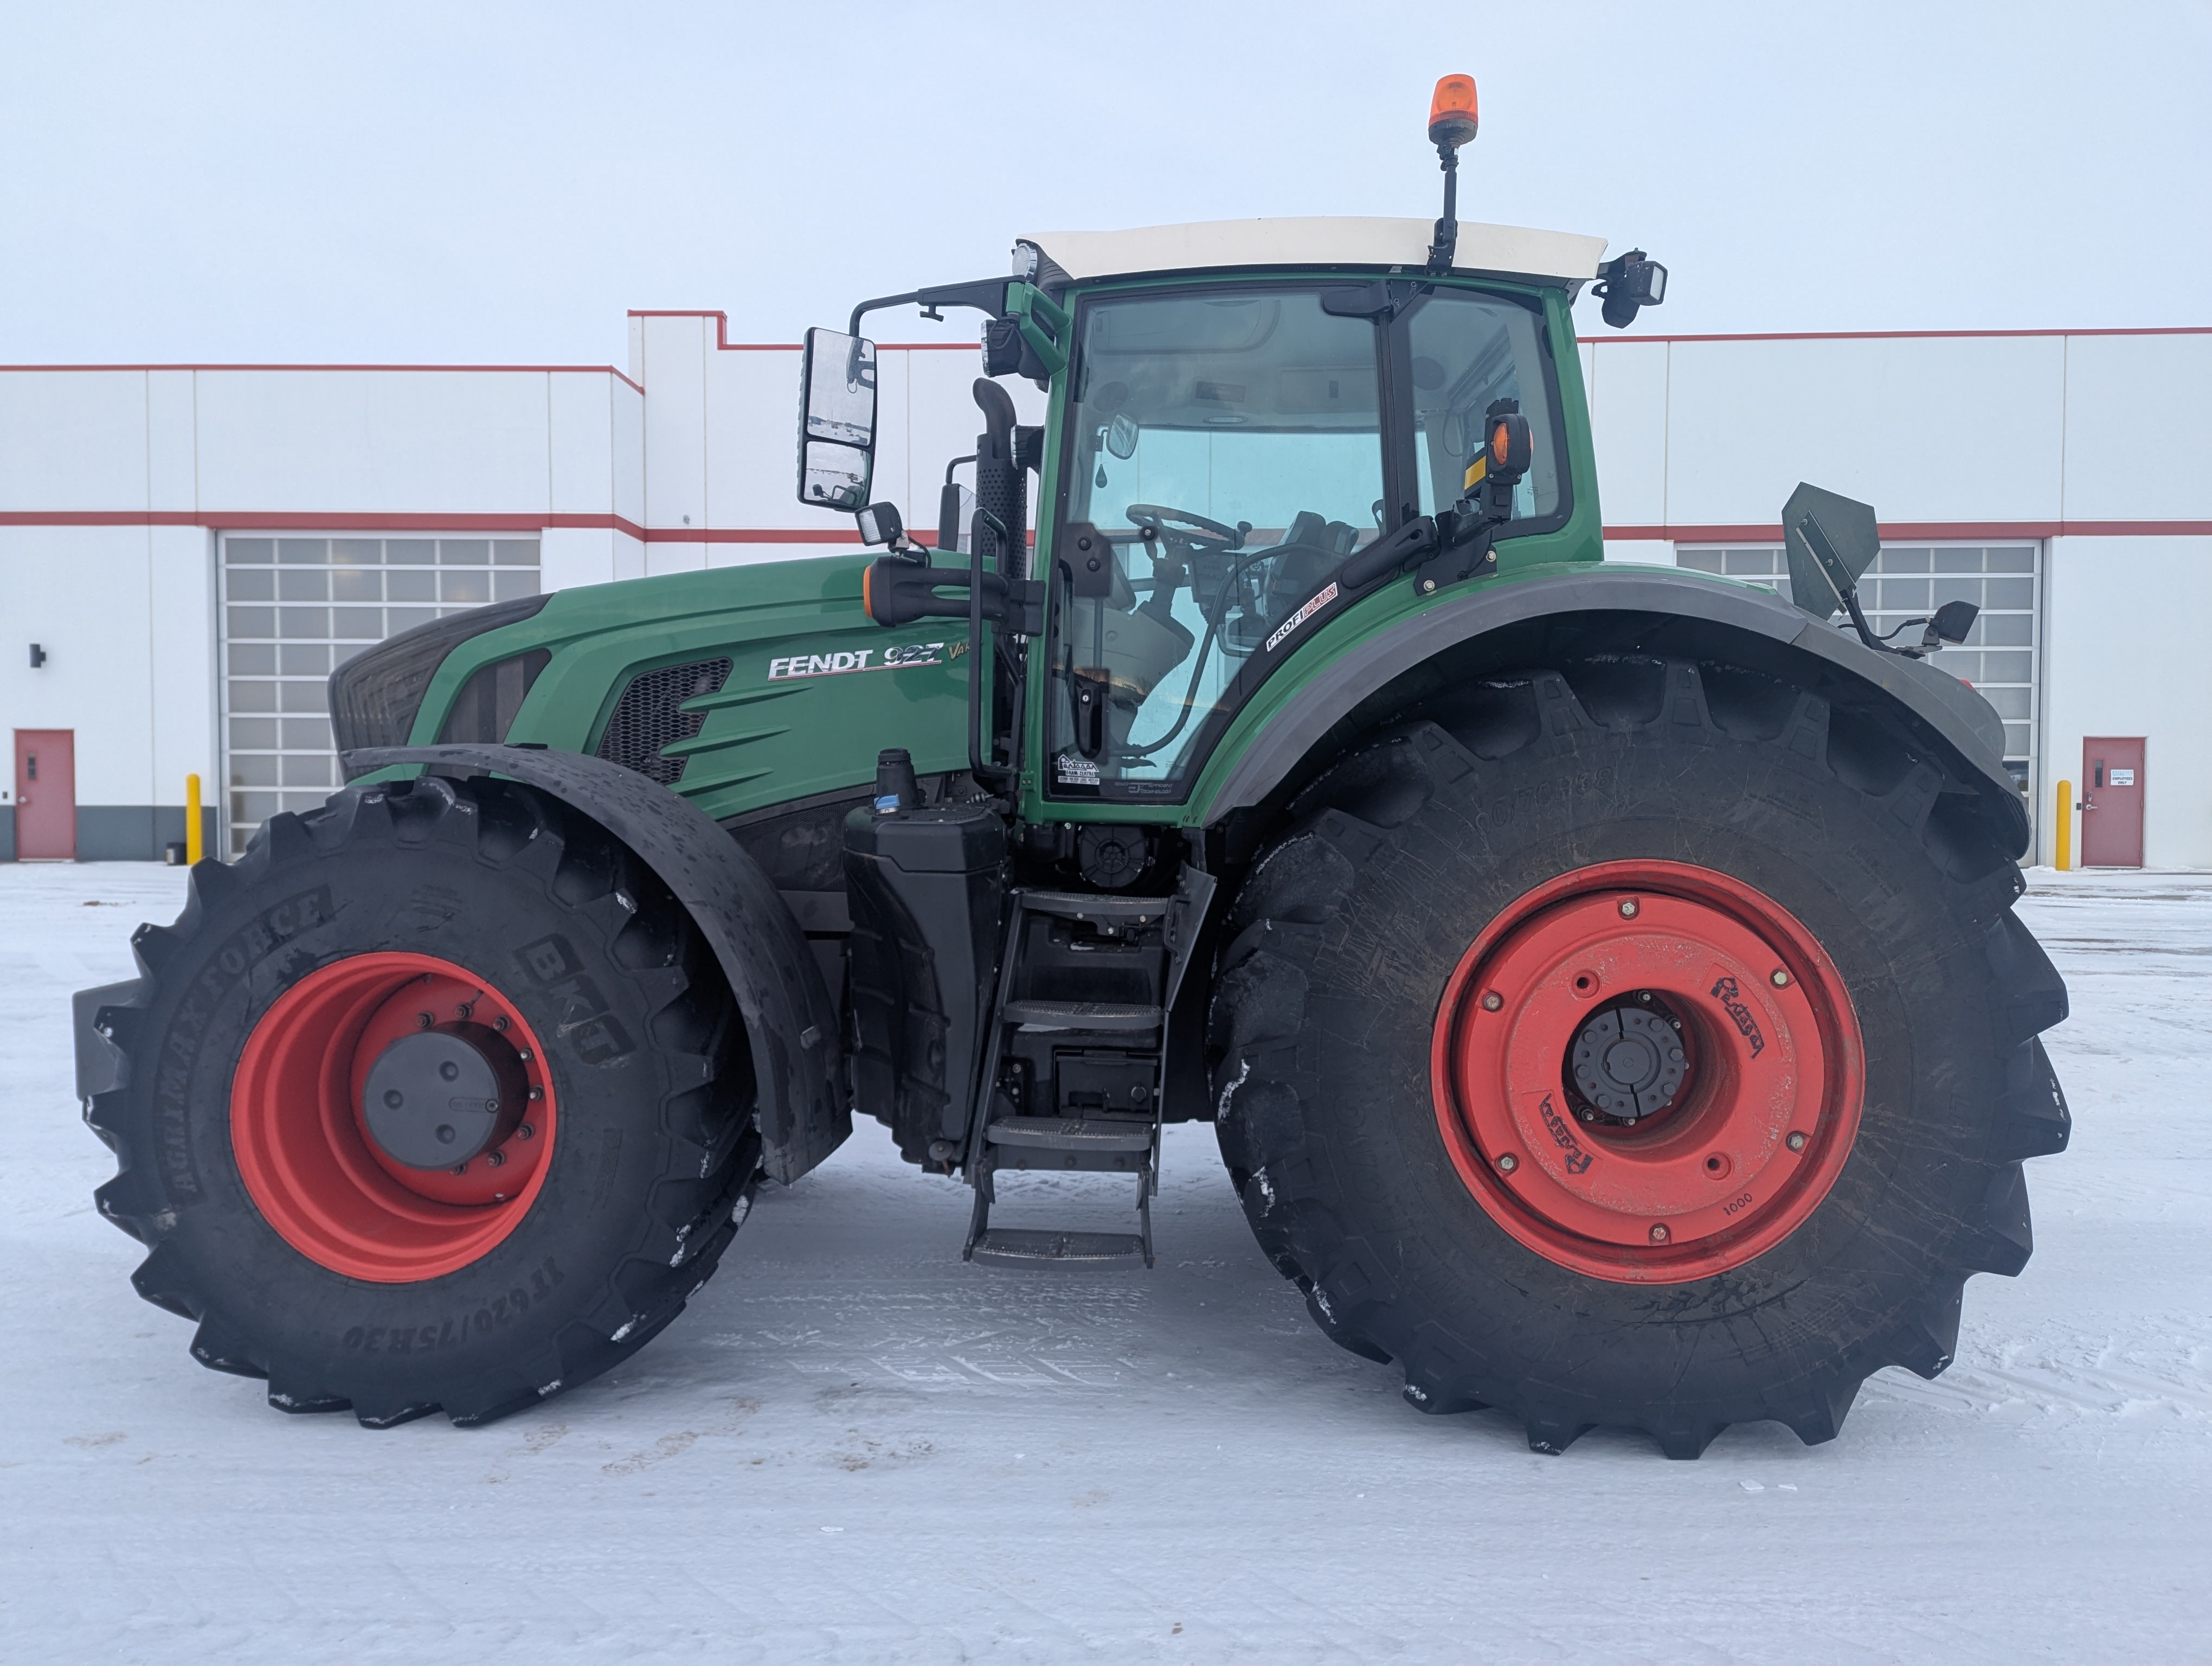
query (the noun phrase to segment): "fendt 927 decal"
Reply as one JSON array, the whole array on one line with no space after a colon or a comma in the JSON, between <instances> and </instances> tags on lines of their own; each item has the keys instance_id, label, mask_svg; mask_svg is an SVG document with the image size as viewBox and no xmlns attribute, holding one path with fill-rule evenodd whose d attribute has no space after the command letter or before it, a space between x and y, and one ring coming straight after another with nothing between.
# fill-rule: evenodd
<instances>
[{"instance_id":1,"label":"fendt 927 decal","mask_svg":"<svg viewBox=\"0 0 2212 1666\"><path fill-rule=\"evenodd\" d=\"M805 654L770 659L767 674L769 681L878 671L896 670L947 663L946 645L943 641L896 646L879 652L874 649L839 650L823 654Z\"/></svg>"}]
</instances>

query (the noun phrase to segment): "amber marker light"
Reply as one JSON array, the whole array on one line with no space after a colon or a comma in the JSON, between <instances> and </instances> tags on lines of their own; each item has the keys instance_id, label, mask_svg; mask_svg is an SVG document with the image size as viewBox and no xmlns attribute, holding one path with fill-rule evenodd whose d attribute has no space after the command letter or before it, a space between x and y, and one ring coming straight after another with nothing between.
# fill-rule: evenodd
<instances>
[{"instance_id":1,"label":"amber marker light","mask_svg":"<svg viewBox=\"0 0 2212 1666\"><path fill-rule=\"evenodd\" d=\"M1478 128L1478 105L1476 84L1472 76L1455 74L1444 76L1437 82L1429 118L1428 137L1437 146L1457 149L1476 137Z\"/></svg>"}]
</instances>

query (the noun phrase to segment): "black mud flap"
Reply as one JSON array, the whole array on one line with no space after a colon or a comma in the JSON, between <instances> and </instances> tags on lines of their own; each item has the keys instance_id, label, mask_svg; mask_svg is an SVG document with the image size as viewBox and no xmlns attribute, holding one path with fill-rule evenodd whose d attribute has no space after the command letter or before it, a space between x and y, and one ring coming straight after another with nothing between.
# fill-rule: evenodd
<instances>
[{"instance_id":1,"label":"black mud flap","mask_svg":"<svg viewBox=\"0 0 2212 1666\"><path fill-rule=\"evenodd\" d=\"M571 752L484 744L352 750L342 758L349 775L404 764L485 770L541 790L595 821L635 852L669 888L708 939L746 1024L756 1071L764 1167L771 1177L787 1184L818 1164L851 1134L851 1108L842 1082L840 1037L834 1007L809 945L791 911L761 868L726 831L688 800L638 773L606 761Z\"/></svg>"}]
</instances>

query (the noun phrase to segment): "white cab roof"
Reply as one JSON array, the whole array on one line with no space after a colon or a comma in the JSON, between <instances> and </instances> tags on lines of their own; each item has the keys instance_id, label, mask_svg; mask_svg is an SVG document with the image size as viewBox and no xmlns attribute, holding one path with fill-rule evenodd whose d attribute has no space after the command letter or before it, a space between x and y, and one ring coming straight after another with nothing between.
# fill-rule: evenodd
<instances>
[{"instance_id":1,"label":"white cab roof","mask_svg":"<svg viewBox=\"0 0 2212 1666\"><path fill-rule=\"evenodd\" d=\"M1434 222L1408 218L1311 216L1221 221L1101 232L1054 232L1025 237L1074 280L1133 274L1249 267L1401 267L1417 271L1425 264ZM1607 244L1602 238L1462 221L1459 226L1454 270L1518 274L1571 283L1593 279Z\"/></svg>"}]
</instances>

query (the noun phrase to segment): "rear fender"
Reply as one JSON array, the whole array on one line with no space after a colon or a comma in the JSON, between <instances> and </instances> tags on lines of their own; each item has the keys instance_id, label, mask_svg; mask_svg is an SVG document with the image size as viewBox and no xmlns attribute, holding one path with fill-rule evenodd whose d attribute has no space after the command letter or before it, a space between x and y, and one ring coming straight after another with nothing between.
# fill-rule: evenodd
<instances>
[{"instance_id":1,"label":"rear fender","mask_svg":"<svg viewBox=\"0 0 2212 1666\"><path fill-rule=\"evenodd\" d=\"M850 1134L852 1113L842 1083L839 1024L819 970L797 921L768 877L728 833L689 801L641 775L606 761L574 753L489 744L361 749L343 755L349 772L408 765L487 770L543 791L594 821L628 846L667 885L710 943L746 1025L756 1074L764 1164L771 1177L787 1184L817 1164Z\"/></svg>"},{"instance_id":2,"label":"rear fender","mask_svg":"<svg viewBox=\"0 0 2212 1666\"><path fill-rule=\"evenodd\" d=\"M2015 860L2027 850L2029 831L2027 808L2002 761L2003 727L1986 699L1929 662L1878 652L1764 590L1670 569L1625 569L1591 565L1571 571L1484 585L1409 617L1395 627L1358 642L1315 672L1276 712L1228 769L1204 811L1207 825L1261 803L1301 776L1309 760L1330 752L1331 731L1397 680L1449 651L1515 624L1641 615L1664 627L1696 626L1709 641L1736 641L1763 648L1748 663L1774 659L1777 648L1806 657L1808 666L1842 674L1889 702L1947 756L1954 773L1977 788Z\"/></svg>"}]
</instances>

